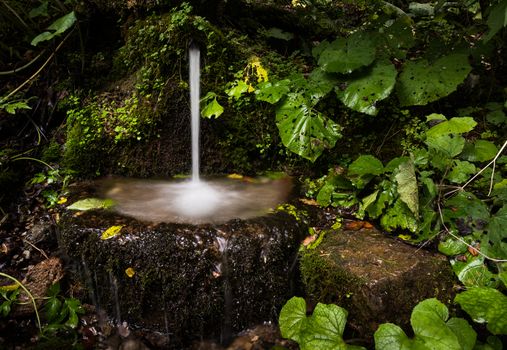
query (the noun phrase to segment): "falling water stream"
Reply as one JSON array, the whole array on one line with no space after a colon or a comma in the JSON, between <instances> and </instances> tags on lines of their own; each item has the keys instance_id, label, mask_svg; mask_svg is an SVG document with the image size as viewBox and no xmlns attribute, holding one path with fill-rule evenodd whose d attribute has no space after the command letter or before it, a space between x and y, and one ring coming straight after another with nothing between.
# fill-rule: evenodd
<instances>
[{"instance_id":1,"label":"falling water stream","mask_svg":"<svg viewBox=\"0 0 507 350\"><path fill-rule=\"evenodd\" d=\"M286 198L292 186L290 180L286 178L276 180L243 178L239 179L231 179L225 178L201 180L199 171L200 155L199 145L200 131L200 112L199 108L200 96L200 51L196 45L191 45L189 51L189 65L191 124L191 161L192 165L191 180L179 181L165 181L130 179L120 179L106 180L102 182L105 196L112 199L116 202L115 210L122 214L146 221L157 222L189 223L193 224L225 222L234 218L245 219L266 214L270 208L274 207Z\"/></svg>"}]
</instances>

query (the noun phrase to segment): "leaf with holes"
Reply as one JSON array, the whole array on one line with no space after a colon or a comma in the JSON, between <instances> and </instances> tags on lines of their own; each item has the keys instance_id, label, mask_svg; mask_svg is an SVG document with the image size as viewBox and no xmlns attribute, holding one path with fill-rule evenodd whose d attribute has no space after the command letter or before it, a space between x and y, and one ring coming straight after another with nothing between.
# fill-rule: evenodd
<instances>
[{"instance_id":1,"label":"leaf with holes","mask_svg":"<svg viewBox=\"0 0 507 350\"><path fill-rule=\"evenodd\" d=\"M284 79L285 80L276 81L275 83L269 82L263 82L258 85L258 89L255 92L257 100L264 101L273 104L277 103L281 98L287 94L290 90L289 86L290 80Z\"/></svg>"},{"instance_id":2,"label":"leaf with holes","mask_svg":"<svg viewBox=\"0 0 507 350\"><path fill-rule=\"evenodd\" d=\"M346 38L339 38L327 45L320 53L318 61L319 66L323 68L326 72L335 73L342 73L347 74L361 67L370 65L375 60L376 47L374 42L368 34L363 32L357 32Z\"/></svg>"},{"instance_id":3,"label":"leaf with holes","mask_svg":"<svg viewBox=\"0 0 507 350\"><path fill-rule=\"evenodd\" d=\"M396 91L399 99L402 106L421 105L425 105L448 95L457 89L457 86L463 82L471 70L467 55L457 53L445 56L432 63L424 59L415 60L406 63L402 72L399 77L396 87Z\"/></svg>"},{"instance_id":4,"label":"leaf with holes","mask_svg":"<svg viewBox=\"0 0 507 350\"><path fill-rule=\"evenodd\" d=\"M313 110L312 106L309 102L302 94L294 93L290 93L277 108L276 113L276 121L281 137L283 144L291 151L313 162L320 156L324 149L328 149L334 147L337 139L341 137L341 127L322 114Z\"/></svg>"},{"instance_id":5,"label":"leaf with holes","mask_svg":"<svg viewBox=\"0 0 507 350\"><path fill-rule=\"evenodd\" d=\"M335 89L338 99L348 107L356 111L375 116L378 112L377 103L378 102L388 97L393 89L396 81L397 72L395 68L391 63L387 62L379 62L366 72L354 76L340 84Z\"/></svg>"}]
</instances>

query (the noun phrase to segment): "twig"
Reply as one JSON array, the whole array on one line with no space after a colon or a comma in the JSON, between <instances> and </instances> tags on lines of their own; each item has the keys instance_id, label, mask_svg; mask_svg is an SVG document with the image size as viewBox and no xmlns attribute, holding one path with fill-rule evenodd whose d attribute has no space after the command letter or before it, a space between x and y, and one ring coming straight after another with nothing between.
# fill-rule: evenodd
<instances>
[{"instance_id":1,"label":"twig","mask_svg":"<svg viewBox=\"0 0 507 350\"><path fill-rule=\"evenodd\" d=\"M491 161L477 173L471 178L463 185L453 190L446 193L445 196L451 195L452 194L458 191L461 191L473 181L483 172L490 166L493 165L493 170L491 175L490 186L488 194L488 196L491 194L493 186L493 179L497 160L503 152L504 150L507 146L507 141L505 141L503 145L497 153L493 160Z\"/></svg>"},{"instance_id":2,"label":"twig","mask_svg":"<svg viewBox=\"0 0 507 350\"><path fill-rule=\"evenodd\" d=\"M438 201L437 203L440 219L444 228L444 231L455 239L466 245L466 246L475 250L478 254L491 261L499 263L506 262L507 262L507 259L499 259L493 258L489 256L484 253L479 249L478 248L473 246L466 242L460 237L451 232L445 224L443 215L440 204Z\"/></svg>"},{"instance_id":3,"label":"twig","mask_svg":"<svg viewBox=\"0 0 507 350\"><path fill-rule=\"evenodd\" d=\"M29 28L29 27L23 20L15 10L6 3L6 1L2 0L2 2L7 9L11 12L13 13L13 14L20 22L25 28Z\"/></svg>"},{"instance_id":4,"label":"twig","mask_svg":"<svg viewBox=\"0 0 507 350\"><path fill-rule=\"evenodd\" d=\"M7 75L16 73L21 71L27 68L40 58L45 52L47 50L44 50L41 52L34 58L29 62L23 66L12 70L6 71L0 71L0 76L3 75Z\"/></svg>"},{"instance_id":5,"label":"twig","mask_svg":"<svg viewBox=\"0 0 507 350\"><path fill-rule=\"evenodd\" d=\"M53 58L57 52L62 46L64 42L68 39L68 37L72 34L73 30L72 29L67 35L60 43L55 49L49 57L39 69L29 78L19 86L1 100L6 101L20 90L27 84L33 80L46 66Z\"/></svg>"},{"instance_id":6,"label":"twig","mask_svg":"<svg viewBox=\"0 0 507 350\"><path fill-rule=\"evenodd\" d=\"M36 246L32 243L26 239L23 239L23 241L27 243L42 254L46 259L49 259L48 255L41 249Z\"/></svg>"}]
</instances>

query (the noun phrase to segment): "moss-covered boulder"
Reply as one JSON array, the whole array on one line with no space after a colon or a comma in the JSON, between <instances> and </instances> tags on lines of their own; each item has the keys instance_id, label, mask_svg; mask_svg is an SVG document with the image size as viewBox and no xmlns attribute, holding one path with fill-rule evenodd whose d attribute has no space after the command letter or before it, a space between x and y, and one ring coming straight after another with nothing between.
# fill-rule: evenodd
<instances>
[{"instance_id":1,"label":"moss-covered boulder","mask_svg":"<svg viewBox=\"0 0 507 350\"><path fill-rule=\"evenodd\" d=\"M171 341L171 348L182 349L192 340L205 338L226 339L235 332L265 321L276 320L278 310L294 293L293 269L303 229L291 216L282 212L244 221L234 220L222 225L147 224L109 212L95 211L77 215L68 214L61 219L60 246L75 261L77 269L82 273L76 276L89 290L91 299L116 319L127 322L133 327L141 327L169 334ZM101 239L103 232L111 226L122 226L120 234L106 240Z\"/></svg>"},{"instance_id":2,"label":"moss-covered boulder","mask_svg":"<svg viewBox=\"0 0 507 350\"><path fill-rule=\"evenodd\" d=\"M370 339L380 323L391 322L407 327L412 309L419 301L433 296L446 303L452 300L454 278L448 262L445 257L433 254L393 239L374 229L362 229L358 231L345 230L329 232L317 248L306 250L301 257L301 273L308 297L316 302L334 303L349 310L348 327L354 337Z\"/></svg>"}]
</instances>

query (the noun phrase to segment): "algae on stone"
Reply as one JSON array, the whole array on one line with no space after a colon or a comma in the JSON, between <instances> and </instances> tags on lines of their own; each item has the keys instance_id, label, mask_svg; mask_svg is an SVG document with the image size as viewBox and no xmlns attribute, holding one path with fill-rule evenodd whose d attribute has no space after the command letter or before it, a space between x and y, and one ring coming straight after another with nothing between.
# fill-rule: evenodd
<instances>
[{"instance_id":1,"label":"algae on stone","mask_svg":"<svg viewBox=\"0 0 507 350\"><path fill-rule=\"evenodd\" d=\"M362 229L358 231L336 231L327 234L320 245L316 249L303 251L300 262L302 278L307 296L315 302L334 303L349 310L348 327L356 335L370 339L380 323L391 322L404 326L408 325L411 310L420 301L433 296L446 303L452 301L454 276L444 256L435 255L395 240L375 230Z\"/></svg>"}]
</instances>

